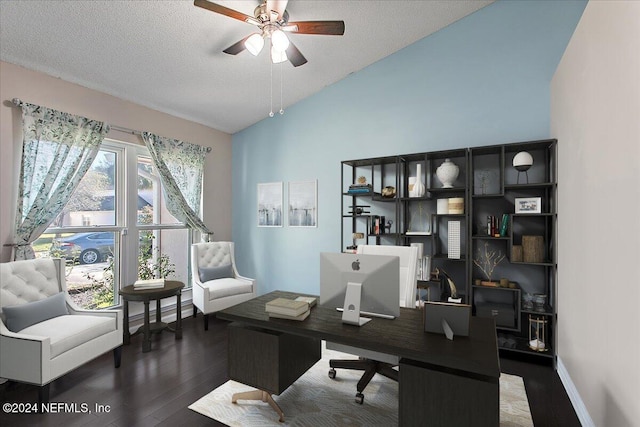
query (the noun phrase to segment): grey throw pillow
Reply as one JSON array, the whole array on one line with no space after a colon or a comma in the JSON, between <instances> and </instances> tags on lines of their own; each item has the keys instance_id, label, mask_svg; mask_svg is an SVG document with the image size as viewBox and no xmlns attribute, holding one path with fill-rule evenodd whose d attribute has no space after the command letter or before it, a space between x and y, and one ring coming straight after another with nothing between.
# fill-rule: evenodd
<instances>
[{"instance_id":1,"label":"grey throw pillow","mask_svg":"<svg viewBox=\"0 0 640 427\"><path fill-rule=\"evenodd\" d=\"M230 278L234 277L233 275L232 264L227 264L216 267L203 267L199 268L199 273L200 281L203 282L224 278Z\"/></svg>"},{"instance_id":2,"label":"grey throw pillow","mask_svg":"<svg viewBox=\"0 0 640 427\"><path fill-rule=\"evenodd\" d=\"M29 303L13 306L7 306L2 309L6 319L5 323L8 329L14 332L18 332L30 326L55 317L69 314L66 304L65 297L65 293L61 292L47 298Z\"/></svg>"}]
</instances>

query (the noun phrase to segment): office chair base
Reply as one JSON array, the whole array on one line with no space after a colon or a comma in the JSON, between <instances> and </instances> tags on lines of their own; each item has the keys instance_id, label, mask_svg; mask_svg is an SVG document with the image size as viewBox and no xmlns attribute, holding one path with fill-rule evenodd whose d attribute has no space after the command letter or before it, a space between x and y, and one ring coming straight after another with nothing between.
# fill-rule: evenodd
<instances>
[{"instance_id":1,"label":"office chair base","mask_svg":"<svg viewBox=\"0 0 640 427\"><path fill-rule=\"evenodd\" d=\"M394 370L391 364L383 362L376 361L368 359L362 359L358 360L330 360L330 369L328 373L330 379L336 379L336 368L355 370L363 370L364 372L357 384L357 393L355 399L356 403L362 404L364 400L363 391L376 373L380 374L395 381L398 381L398 371Z\"/></svg>"},{"instance_id":2,"label":"office chair base","mask_svg":"<svg viewBox=\"0 0 640 427\"><path fill-rule=\"evenodd\" d=\"M251 391L236 393L232 395L232 403L237 403L237 400L260 400L269 404L279 416L279 422L284 422L284 414L282 410L279 406L273 399L270 393L262 390L255 390Z\"/></svg>"}]
</instances>

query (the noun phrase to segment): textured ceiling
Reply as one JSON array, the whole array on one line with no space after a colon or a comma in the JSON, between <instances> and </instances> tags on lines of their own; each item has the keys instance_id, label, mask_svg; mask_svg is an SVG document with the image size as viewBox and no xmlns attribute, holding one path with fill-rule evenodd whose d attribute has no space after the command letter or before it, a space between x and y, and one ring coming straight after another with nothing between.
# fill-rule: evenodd
<instances>
[{"instance_id":1,"label":"textured ceiling","mask_svg":"<svg viewBox=\"0 0 640 427\"><path fill-rule=\"evenodd\" d=\"M58 1L54 0L36 1L0 0L0 59L60 78L229 133L235 133L267 117L270 110L270 65L267 48L256 58L245 51L236 56L225 55L222 50L253 32L254 26L194 6L192 1ZM487 5L494 0L440 1L323 1L291 0L287 8L291 21L312 20L345 20L345 36L290 35L291 39L310 62L296 69L289 63L273 66L273 110L280 109L280 69L284 85L282 96L285 108L363 68ZM216 2L252 16L258 0Z\"/></svg>"}]
</instances>

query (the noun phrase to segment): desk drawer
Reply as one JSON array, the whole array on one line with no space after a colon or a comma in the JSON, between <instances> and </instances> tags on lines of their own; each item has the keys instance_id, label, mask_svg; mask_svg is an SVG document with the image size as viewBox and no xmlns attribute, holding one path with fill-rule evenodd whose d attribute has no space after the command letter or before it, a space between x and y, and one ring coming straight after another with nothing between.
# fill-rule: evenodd
<instances>
[{"instance_id":1,"label":"desk drawer","mask_svg":"<svg viewBox=\"0 0 640 427\"><path fill-rule=\"evenodd\" d=\"M229 327L228 363L229 369L229 375L231 379L269 392L278 395L294 382L321 358L321 340L250 327L233 322Z\"/></svg>"},{"instance_id":2,"label":"desk drawer","mask_svg":"<svg viewBox=\"0 0 640 427\"><path fill-rule=\"evenodd\" d=\"M431 427L468 426L499 427L500 420L499 377L492 378L439 367L433 365L405 359L401 359L399 367L399 425L405 427L421 427L427 425ZM452 342L455 346L457 338Z\"/></svg>"}]
</instances>

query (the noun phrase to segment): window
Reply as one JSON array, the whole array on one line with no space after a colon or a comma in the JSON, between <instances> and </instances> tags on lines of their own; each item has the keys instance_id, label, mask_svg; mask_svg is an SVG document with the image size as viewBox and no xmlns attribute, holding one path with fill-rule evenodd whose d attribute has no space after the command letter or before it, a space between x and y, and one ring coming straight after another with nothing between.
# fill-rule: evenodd
<instances>
[{"instance_id":1,"label":"window","mask_svg":"<svg viewBox=\"0 0 640 427\"><path fill-rule=\"evenodd\" d=\"M127 286L139 278L166 277L188 283L189 247L191 240L191 232L185 225L178 222L165 208L161 182L145 147L105 140L100 152L63 211L47 230L33 245L37 257L58 256L67 260L66 277L67 287L74 302L84 308L105 308L119 304L116 285Z\"/></svg>"},{"instance_id":2,"label":"window","mask_svg":"<svg viewBox=\"0 0 640 427\"><path fill-rule=\"evenodd\" d=\"M190 230L176 219L166 208L159 175L148 154L138 154L137 159L137 197L138 209L137 214L138 246L138 266L139 278L144 279L169 276L184 283L188 283L189 245L191 238Z\"/></svg>"}]
</instances>

